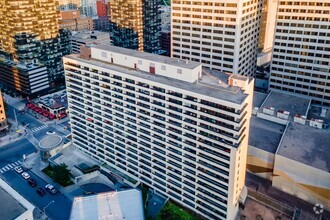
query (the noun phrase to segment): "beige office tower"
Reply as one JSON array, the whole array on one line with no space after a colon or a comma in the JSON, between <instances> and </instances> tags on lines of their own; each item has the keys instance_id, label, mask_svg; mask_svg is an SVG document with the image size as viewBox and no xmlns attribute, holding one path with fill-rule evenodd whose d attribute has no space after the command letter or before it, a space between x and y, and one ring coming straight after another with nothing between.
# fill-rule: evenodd
<instances>
[{"instance_id":1,"label":"beige office tower","mask_svg":"<svg viewBox=\"0 0 330 220\"><path fill-rule=\"evenodd\" d=\"M258 61L257 65L260 66L269 63L271 60L272 52L274 41L274 34L275 30L276 16L278 0L264 0L263 2L261 19L260 28L259 44L258 46L259 48Z\"/></svg>"},{"instance_id":2,"label":"beige office tower","mask_svg":"<svg viewBox=\"0 0 330 220\"><path fill-rule=\"evenodd\" d=\"M5 112L4 103L1 91L0 92L0 133L7 129L8 127L7 120Z\"/></svg>"},{"instance_id":3,"label":"beige office tower","mask_svg":"<svg viewBox=\"0 0 330 220\"><path fill-rule=\"evenodd\" d=\"M37 40L45 40L54 38L58 37L59 33L58 26L56 8L56 4L55 0L18 0L14 1L10 0L0 0L0 49L8 53L15 54L14 39L14 35L18 34L23 32L31 34L37 34Z\"/></svg>"},{"instance_id":4,"label":"beige office tower","mask_svg":"<svg viewBox=\"0 0 330 220\"><path fill-rule=\"evenodd\" d=\"M329 0L304 1L298 0L287 1L283 0L279 0L278 5L273 54L271 63L270 90L280 90L289 93L296 94L300 96L311 98L315 104L330 106L330 12L330 4Z\"/></svg>"},{"instance_id":5,"label":"beige office tower","mask_svg":"<svg viewBox=\"0 0 330 220\"><path fill-rule=\"evenodd\" d=\"M256 66L261 10L262 0L232 0L228 1L222 0L211 0L207 1L201 0L186 1L176 0L172 0L172 18L171 22L172 32L172 57L190 60L203 63L203 66L221 71L226 72L249 76L254 76L256 70Z\"/></svg>"}]
</instances>

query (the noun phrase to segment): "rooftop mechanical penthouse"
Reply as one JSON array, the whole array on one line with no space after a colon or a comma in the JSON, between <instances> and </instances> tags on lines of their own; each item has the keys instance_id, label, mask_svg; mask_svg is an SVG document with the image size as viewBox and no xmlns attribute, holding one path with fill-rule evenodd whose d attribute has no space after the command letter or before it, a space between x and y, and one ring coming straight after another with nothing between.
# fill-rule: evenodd
<instances>
[{"instance_id":1,"label":"rooftop mechanical penthouse","mask_svg":"<svg viewBox=\"0 0 330 220\"><path fill-rule=\"evenodd\" d=\"M83 50L81 55L77 54L64 57L65 70L73 143L82 151L107 164L105 170L120 176L136 185L140 182L209 219L235 219L239 208L238 203L244 201L246 194L245 183L246 160L254 81L250 78L237 75L228 75L223 73L202 69L201 63L179 60L117 47L102 45Z\"/></svg>"}]
</instances>

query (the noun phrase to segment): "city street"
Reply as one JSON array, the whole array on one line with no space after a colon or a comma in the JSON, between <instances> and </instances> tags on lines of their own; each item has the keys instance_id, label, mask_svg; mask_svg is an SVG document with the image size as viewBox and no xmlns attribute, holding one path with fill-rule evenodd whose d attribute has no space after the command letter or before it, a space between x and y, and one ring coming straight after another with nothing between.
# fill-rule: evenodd
<instances>
[{"instance_id":1,"label":"city street","mask_svg":"<svg viewBox=\"0 0 330 220\"><path fill-rule=\"evenodd\" d=\"M23 160L23 156L24 154L27 155L32 153L35 151L35 147L26 139L25 138L15 142L11 143L1 148L0 149L0 169L5 166L6 166L11 163L18 161L22 161Z\"/></svg>"},{"instance_id":2,"label":"city street","mask_svg":"<svg viewBox=\"0 0 330 220\"><path fill-rule=\"evenodd\" d=\"M37 186L33 188L29 185L27 181L23 179L21 175L12 170L2 174L3 179L31 203L36 206L47 215L50 219L55 220L64 220L69 218L71 207L71 201L62 194L60 193L53 195L48 192L44 196L40 196L36 191L37 188L40 187L44 188L47 183L33 173L28 171L27 171L31 177L37 181Z\"/></svg>"},{"instance_id":3,"label":"city street","mask_svg":"<svg viewBox=\"0 0 330 220\"><path fill-rule=\"evenodd\" d=\"M67 121L57 124L57 122L48 122L48 124L44 123L28 112L22 113L18 112L23 109L25 104L7 96L7 104L6 108L7 118L9 118L12 124L7 137L14 137L18 128L16 124L15 113L21 132L24 136L16 140L12 138L11 141L3 142L3 145L0 149L0 177L30 202L37 207L48 216L51 220L64 220L69 218L72 201L60 193L53 195L48 193L44 196L37 195L36 189L39 187L44 187L47 183L28 169L27 171L31 177L37 181L38 186L34 188L29 185L22 177L13 170L14 167L22 164L23 159L23 155L28 155L36 151L35 147L32 143L37 143L46 135L48 131L55 132L61 136L64 136L69 133L69 129L64 129L68 123ZM22 126L27 125L25 130ZM31 140L36 140L31 142Z\"/></svg>"}]
</instances>

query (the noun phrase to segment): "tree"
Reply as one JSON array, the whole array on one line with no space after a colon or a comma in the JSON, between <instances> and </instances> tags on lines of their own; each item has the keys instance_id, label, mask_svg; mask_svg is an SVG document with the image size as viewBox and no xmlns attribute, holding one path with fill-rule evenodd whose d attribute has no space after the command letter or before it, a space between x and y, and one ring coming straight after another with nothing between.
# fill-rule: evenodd
<instances>
[{"instance_id":1,"label":"tree","mask_svg":"<svg viewBox=\"0 0 330 220\"><path fill-rule=\"evenodd\" d=\"M65 164L63 163L59 165L57 165L54 167L53 168L53 177L54 181L60 184L60 185L65 186L70 182L71 178L70 170L66 167L69 167Z\"/></svg>"}]
</instances>

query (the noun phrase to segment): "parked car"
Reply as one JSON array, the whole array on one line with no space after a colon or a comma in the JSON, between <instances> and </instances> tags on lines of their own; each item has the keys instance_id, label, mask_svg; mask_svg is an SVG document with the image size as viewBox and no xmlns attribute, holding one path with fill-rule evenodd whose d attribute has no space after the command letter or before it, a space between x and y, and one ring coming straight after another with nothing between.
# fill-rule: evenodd
<instances>
[{"instance_id":1,"label":"parked car","mask_svg":"<svg viewBox=\"0 0 330 220\"><path fill-rule=\"evenodd\" d=\"M46 134L49 135L54 135L56 133L53 131L47 131Z\"/></svg>"},{"instance_id":2,"label":"parked car","mask_svg":"<svg viewBox=\"0 0 330 220\"><path fill-rule=\"evenodd\" d=\"M45 187L45 189L46 189L52 194L56 194L57 192L56 188L52 185L51 184L47 184Z\"/></svg>"},{"instance_id":3,"label":"parked car","mask_svg":"<svg viewBox=\"0 0 330 220\"><path fill-rule=\"evenodd\" d=\"M37 186L37 183L35 179L32 178L28 179L29 186L30 185L33 187Z\"/></svg>"},{"instance_id":4,"label":"parked car","mask_svg":"<svg viewBox=\"0 0 330 220\"><path fill-rule=\"evenodd\" d=\"M28 173L24 172L21 174L24 179L27 180L31 177L30 176Z\"/></svg>"},{"instance_id":5,"label":"parked car","mask_svg":"<svg viewBox=\"0 0 330 220\"><path fill-rule=\"evenodd\" d=\"M22 174L23 170L20 166L18 166L14 168L15 171L20 174L21 172Z\"/></svg>"},{"instance_id":6,"label":"parked car","mask_svg":"<svg viewBox=\"0 0 330 220\"><path fill-rule=\"evenodd\" d=\"M39 187L36 191L40 196L44 196L46 193L46 192L43 188Z\"/></svg>"}]
</instances>

